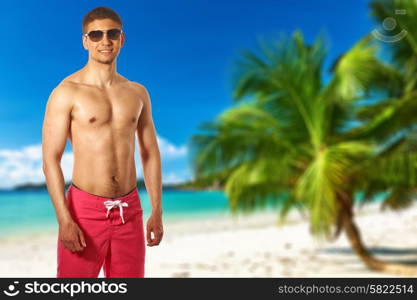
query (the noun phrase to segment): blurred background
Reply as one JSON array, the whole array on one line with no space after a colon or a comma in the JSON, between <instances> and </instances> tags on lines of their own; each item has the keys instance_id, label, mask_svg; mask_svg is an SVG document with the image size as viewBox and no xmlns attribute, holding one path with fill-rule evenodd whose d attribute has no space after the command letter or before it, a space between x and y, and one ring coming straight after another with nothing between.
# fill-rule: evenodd
<instances>
[{"instance_id":1,"label":"blurred background","mask_svg":"<svg viewBox=\"0 0 417 300\"><path fill-rule=\"evenodd\" d=\"M118 58L118 72L129 79L143 84L149 91L163 166L165 236L160 246L147 249L146 277L313 277L416 276L417 260L415 187L417 179L415 96L417 92L417 0L372 1L289 0L237 1L97 1L69 2L29 1L3 2L0 22L6 30L1 48L0 137L0 277L55 277L57 224L42 170L42 124L47 100L51 91L61 80L85 65L88 56L81 43L81 24L84 14L98 6L109 6L122 16L126 42ZM150 204L141 172L139 153L136 149L137 178L145 219L149 216ZM69 140L61 163L67 187L71 180L73 156Z\"/></svg>"}]
</instances>

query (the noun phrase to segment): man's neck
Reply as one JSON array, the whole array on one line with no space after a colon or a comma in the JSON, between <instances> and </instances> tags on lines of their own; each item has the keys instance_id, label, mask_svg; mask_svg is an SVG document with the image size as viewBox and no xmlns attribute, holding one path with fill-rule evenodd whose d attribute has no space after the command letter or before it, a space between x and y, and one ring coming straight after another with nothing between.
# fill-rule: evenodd
<instances>
[{"instance_id":1,"label":"man's neck","mask_svg":"<svg viewBox=\"0 0 417 300\"><path fill-rule=\"evenodd\" d=\"M89 60L85 67L83 68L84 78L86 83L104 88L110 86L115 82L117 77L116 68L116 60L110 64L105 64L97 62L93 60Z\"/></svg>"}]
</instances>

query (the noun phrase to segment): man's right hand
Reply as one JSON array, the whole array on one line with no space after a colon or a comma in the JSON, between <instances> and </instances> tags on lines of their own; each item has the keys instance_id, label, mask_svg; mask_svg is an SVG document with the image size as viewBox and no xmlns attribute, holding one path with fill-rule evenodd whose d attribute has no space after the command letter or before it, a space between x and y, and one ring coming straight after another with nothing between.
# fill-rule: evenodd
<instances>
[{"instance_id":1,"label":"man's right hand","mask_svg":"<svg viewBox=\"0 0 417 300\"><path fill-rule=\"evenodd\" d=\"M59 234L60 240L65 248L73 252L80 251L82 251L86 245L84 235L83 233L77 224L73 221L69 221L59 225Z\"/></svg>"}]
</instances>

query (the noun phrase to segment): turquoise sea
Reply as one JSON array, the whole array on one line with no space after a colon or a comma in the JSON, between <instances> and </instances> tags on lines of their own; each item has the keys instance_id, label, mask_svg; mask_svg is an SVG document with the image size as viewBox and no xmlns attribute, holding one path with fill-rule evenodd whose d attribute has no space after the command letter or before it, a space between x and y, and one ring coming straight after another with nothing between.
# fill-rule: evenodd
<instances>
[{"instance_id":1,"label":"turquoise sea","mask_svg":"<svg viewBox=\"0 0 417 300\"><path fill-rule=\"evenodd\" d=\"M0 191L0 236L9 233L35 231L57 227L55 212L47 190L33 190L15 191ZM166 220L182 220L190 218L198 218L210 216L221 216L230 215L227 197L223 191L194 191L164 190L162 199L163 209L163 218ZM145 218L150 215L151 207L149 198L145 190L139 190L139 193ZM276 212L277 208L272 202L264 209L269 210L274 209Z\"/></svg>"},{"instance_id":2,"label":"turquoise sea","mask_svg":"<svg viewBox=\"0 0 417 300\"><path fill-rule=\"evenodd\" d=\"M57 225L54 208L47 190L33 190L15 191L0 191L0 209L1 213L0 222L0 235L8 233L13 233L17 231L28 231L56 227ZM165 190L163 194L162 202L163 206L163 218L166 220L182 220L186 218L195 218L211 216L229 215L228 202L226 195L221 191L191 191ZM139 190L139 194L144 212L144 217L149 216L151 211L151 204L147 193L143 190Z\"/></svg>"}]
</instances>

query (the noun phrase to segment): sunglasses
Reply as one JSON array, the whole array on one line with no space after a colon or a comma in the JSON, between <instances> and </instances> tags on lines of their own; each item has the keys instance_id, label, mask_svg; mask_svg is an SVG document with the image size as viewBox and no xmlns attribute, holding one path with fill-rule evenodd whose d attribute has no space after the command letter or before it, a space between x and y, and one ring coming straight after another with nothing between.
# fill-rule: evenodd
<instances>
[{"instance_id":1,"label":"sunglasses","mask_svg":"<svg viewBox=\"0 0 417 300\"><path fill-rule=\"evenodd\" d=\"M109 29L111 30L104 31L98 30L94 30L84 34L84 36L89 37L91 41L96 42L98 42L102 40L104 36L105 32L106 33L108 38L112 40L117 40L119 39L122 32L122 30L118 29Z\"/></svg>"}]
</instances>

